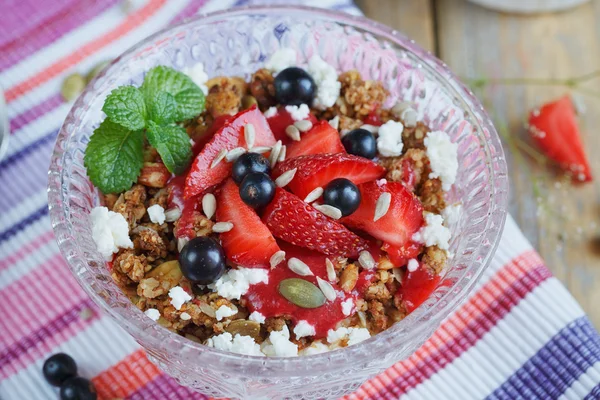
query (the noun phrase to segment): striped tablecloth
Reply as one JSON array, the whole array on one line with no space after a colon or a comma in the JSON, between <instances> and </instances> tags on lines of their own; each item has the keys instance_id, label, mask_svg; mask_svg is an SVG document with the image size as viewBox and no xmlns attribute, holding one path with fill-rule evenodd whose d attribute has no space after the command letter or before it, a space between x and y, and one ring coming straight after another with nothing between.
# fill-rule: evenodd
<instances>
[{"instance_id":1,"label":"striped tablecloth","mask_svg":"<svg viewBox=\"0 0 600 400\"><path fill-rule=\"evenodd\" d=\"M196 13L248 3L232 0L128 1L129 11L124 11L122 2L114 0L3 0L1 7L3 17L0 26L0 83L4 87L12 135L8 152L0 164L0 356L0 399L54 399L58 393L43 380L41 366L48 355L60 351L74 355L83 376L93 378L101 398L154 399L186 399L207 397L180 386L150 363L136 343L99 311L86 296L69 272L54 242L46 204L46 178L51 150L58 130L70 107L60 96L60 86L65 76L75 71L87 71L100 61L112 58L161 27ZM476 293L452 316L418 352L362 386L350 399L383 398L439 399L600 398L600 338L577 303L545 266L510 217L500 246ZM347 0L315 0L305 3L358 12Z\"/></svg>"}]
</instances>

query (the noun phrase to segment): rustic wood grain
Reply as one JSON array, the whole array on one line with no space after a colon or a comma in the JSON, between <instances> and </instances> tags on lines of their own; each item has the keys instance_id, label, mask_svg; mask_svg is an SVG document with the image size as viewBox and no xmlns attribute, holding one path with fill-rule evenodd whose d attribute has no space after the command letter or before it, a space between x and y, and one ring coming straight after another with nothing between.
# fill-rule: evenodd
<instances>
[{"instance_id":1,"label":"rustic wood grain","mask_svg":"<svg viewBox=\"0 0 600 400\"><path fill-rule=\"evenodd\" d=\"M356 0L357 4L368 17L392 27L406 34L427 50L434 51L435 47L434 32L434 20L431 5L433 4L428 0Z\"/></svg>"}]
</instances>

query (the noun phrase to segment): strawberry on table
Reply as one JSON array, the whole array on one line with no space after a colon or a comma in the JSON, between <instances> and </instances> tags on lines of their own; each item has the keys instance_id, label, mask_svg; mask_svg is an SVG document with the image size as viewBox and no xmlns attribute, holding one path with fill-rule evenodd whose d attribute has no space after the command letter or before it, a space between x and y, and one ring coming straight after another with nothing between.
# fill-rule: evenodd
<instances>
[{"instance_id":1,"label":"strawberry on table","mask_svg":"<svg viewBox=\"0 0 600 400\"><path fill-rule=\"evenodd\" d=\"M297 246L304 247L326 254L339 256L356 258L361 250L369 248L369 243L364 239L351 232L341 224L323 214L293 194L278 187L274 199L265 209L262 219L274 236Z\"/></svg>"},{"instance_id":2,"label":"strawberry on table","mask_svg":"<svg viewBox=\"0 0 600 400\"><path fill-rule=\"evenodd\" d=\"M246 147L244 136L244 125L251 124L255 127L255 147L262 146L273 146L276 141L263 114L255 106L237 114L230 120L224 123L222 127L217 131L196 157L186 178L185 197L188 198L200 194L209 188L220 183L231 174L232 165L224 160L211 168L212 162L222 150L228 151L238 147Z\"/></svg>"},{"instance_id":3,"label":"strawberry on table","mask_svg":"<svg viewBox=\"0 0 600 400\"><path fill-rule=\"evenodd\" d=\"M287 171L296 168L297 170L293 180L287 186L290 190L298 196L303 199L313 190L318 187L324 187L335 178L345 178L357 184L368 182L381 177L386 173L385 168L370 160L357 156L340 153L338 154L321 154L301 156L294 158L290 158L277 165L273 173L275 178Z\"/></svg>"},{"instance_id":4,"label":"strawberry on table","mask_svg":"<svg viewBox=\"0 0 600 400\"><path fill-rule=\"evenodd\" d=\"M335 129L326 121L322 121L314 125L311 130L303 134L301 141L291 143L287 145L287 158L290 159L303 155L337 153L345 153L345 150L340 139L339 132Z\"/></svg>"},{"instance_id":5,"label":"strawberry on table","mask_svg":"<svg viewBox=\"0 0 600 400\"><path fill-rule=\"evenodd\" d=\"M284 145L292 141L287 135L285 131L289 125L293 125L295 121L292 117L290 113L284 107L280 107L275 115L267 118L268 123L275 138L275 140L281 140ZM312 123L316 125L317 119L310 113L307 119Z\"/></svg>"},{"instance_id":6,"label":"strawberry on table","mask_svg":"<svg viewBox=\"0 0 600 400\"><path fill-rule=\"evenodd\" d=\"M579 128L577 124L575 110L571 98L567 95L553 102L545 104L538 110L532 111L529 117L529 130L534 141L537 145L549 158L558 163L562 169L571 173L576 180L587 182L592 180L591 170L581 140Z\"/></svg>"},{"instance_id":7,"label":"strawberry on table","mask_svg":"<svg viewBox=\"0 0 600 400\"><path fill-rule=\"evenodd\" d=\"M418 269L412 272L407 271L402 280L402 284L396 295L395 303L399 304L403 304L409 314L410 313L425 301L433 292L437 286L440 280L440 276L434 273L427 268L420 264Z\"/></svg>"},{"instance_id":8,"label":"strawberry on table","mask_svg":"<svg viewBox=\"0 0 600 400\"><path fill-rule=\"evenodd\" d=\"M382 180L365 183L359 185L362 199L359 208L352 214L344 218L340 221L351 228L364 231L392 246L403 246L409 242L413 234L418 231L423 224L423 209L422 205L415 195L398 182L387 182ZM388 192L391 196L390 204L385 214L374 222L374 218L378 200L382 194Z\"/></svg>"},{"instance_id":9,"label":"strawberry on table","mask_svg":"<svg viewBox=\"0 0 600 400\"><path fill-rule=\"evenodd\" d=\"M253 209L244 203L240 197L238 188L232 179L228 179L224 185L218 198L218 204L216 214L217 222L230 222L234 225L230 231L221 233L220 237L222 246L228 259L244 267L268 267L270 258L275 253L280 250L272 234Z\"/></svg>"}]
</instances>

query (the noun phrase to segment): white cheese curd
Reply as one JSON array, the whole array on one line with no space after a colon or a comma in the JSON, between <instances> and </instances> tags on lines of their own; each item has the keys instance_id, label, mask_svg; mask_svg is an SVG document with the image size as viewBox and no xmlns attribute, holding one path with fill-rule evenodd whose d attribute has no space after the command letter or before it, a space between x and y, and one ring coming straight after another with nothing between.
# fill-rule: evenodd
<instances>
[{"instance_id":1,"label":"white cheese curd","mask_svg":"<svg viewBox=\"0 0 600 400\"><path fill-rule=\"evenodd\" d=\"M110 211L105 207L95 207L90 213L92 225L92 237L97 246L97 250L101 253L106 260L111 260L113 254L118 252L120 248L133 248L133 243L129 236L129 226L123 215Z\"/></svg>"},{"instance_id":2,"label":"white cheese curd","mask_svg":"<svg viewBox=\"0 0 600 400\"><path fill-rule=\"evenodd\" d=\"M412 240L416 242L421 243L427 246L432 246L436 245L443 250L448 250L451 233L447 227L443 225L443 216L427 212L426 212L424 213L425 225L417 232L412 236Z\"/></svg>"},{"instance_id":3,"label":"white cheese curd","mask_svg":"<svg viewBox=\"0 0 600 400\"><path fill-rule=\"evenodd\" d=\"M229 332L225 332L225 333L209 338L206 343L207 346L226 351L228 351L240 354L256 356L264 356L260 349L260 345L255 342L254 338L237 334L233 337Z\"/></svg>"},{"instance_id":4,"label":"white cheese curd","mask_svg":"<svg viewBox=\"0 0 600 400\"><path fill-rule=\"evenodd\" d=\"M215 318L218 320L216 321L220 321L224 318L237 314L238 310L236 309L231 308L225 305L222 305L217 309L215 313Z\"/></svg>"},{"instance_id":5,"label":"white cheese curd","mask_svg":"<svg viewBox=\"0 0 600 400\"><path fill-rule=\"evenodd\" d=\"M272 106L264 112L264 114L265 118L269 118L274 117L277 113L277 108L273 106Z\"/></svg>"},{"instance_id":6,"label":"white cheese curd","mask_svg":"<svg viewBox=\"0 0 600 400\"><path fill-rule=\"evenodd\" d=\"M326 62L320 57L318 55L314 55L309 61L307 71L311 75L317 86L317 91L313 105L317 109L323 110L334 105L340 94L341 84L338 80L338 76L335 68Z\"/></svg>"},{"instance_id":7,"label":"white cheese curd","mask_svg":"<svg viewBox=\"0 0 600 400\"><path fill-rule=\"evenodd\" d=\"M159 310L158 310L154 308L150 308L145 311L144 314L154 321L157 321L160 317L161 316Z\"/></svg>"},{"instance_id":8,"label":"white cheese curd","mask_svg":"<svg viewBox=\"0 0 600 400\"><path fill-rule=\"evenodd\" d=\"M200 87L205 96L208 94L208 88L205 83L210 79L204 70L204 67L202 63L198 63L193 66L184 68L182 72L190 77L195 84Z\"/></svg>"},{"instance_id":9,"label":"white cheese curd","mask_svg":"<svg viewBox=\"0 0 600 400\"><path fill-rule=\"evenodd\" d=\"M264 315L259 312L255 311L251 313L248 318L250 321L254 321L259 323L262 324L265 322L266 318Z\"/></svg>"},{"instance_id":10,"label":"white cheese curd","mask_svg":"<svg viewBox=\"0 0 600 400\"><path fill-rule=\"evenodd\" d=\"M348 328L342 327L341 327L334 330L332 329L329 330L327 336L327 342L331 344L337 343L338 342L345 338L348 334Z\"/></svg>"},{"instance_id":11,"label":"white cheese curd","mask_svg":"<svg viewBox=\"0 0 600 400\"><path fill-rule=\"evenodd\" d=\"M459 221L462 209L462 207L460 204L448 205L442 212L443 219L446 226L451 226L455 224Z\"/></svg>"},{"instance_id":12,"label":"white cheese curd","mask_svg":"<svg viewBox=\"0 0 600 400\"><path fill-rule=\"evenodd\" d=\"M290 48L281 48L271 55L269 59L265 64L265 68L270 70L276 74L285 69L296 65L296 60L297 58L295 50Z\"/></svg>"},{"instance_id":13,"label":"white cheese curd","mask_svg":"<svg viewBox=\"0 0 600 400\"><path fill-rule=\"evenodd\" d=\"M352 315L351 314L354 308L354 302L352 298L350 297L349 297L341 303L343 315L344 314L346 316Z\"/></svg>"},{"instance_id":14,"label":"white cheese curd","mask_svg":"<svg viewBox=\"0 0 600 400\"><path fill-rule=\"evenodd\" d=\"M393 157L401 155L403 149L402 134L404 127L402 123L391 120L379 127L377 142L377 149L380 154L385 157Z\"/></svg>"},{"instance_id":15,"label":"white cheese curd","mask_svg":"<svg viewBox=\"0 0 600 400\"><path fill-rule=\"evenodd\" d=\"M261 349L264 354L268 356L279 356L283 357L298 356L298 346L289 340L290 334L287 326L285 324L281 331L272 331L270 334L268 339L262 344Z\"/></svg>"},{"instance_id":16,"label":"white cheese curd","mask_svg":"<svg viewBox=\"0 0 600 400\"><path fill-rule=\"evenodd\" d=\"M176 310L180 310L183 304L193 299L181 286L176 286L169 290L168 294L171 299L170 304L174 306Z\"/></svg>"},{"instance_id":17,"label":"white cheese curd","mask_svg":"<svg viewBox=\"0 0 600 400\"><path fill-rule=\"evenodd\" d=\"M327 352L331 349L325 344L319 341L314 341L310 346L305 348L299 352L299 355L305 356L319 354Z\"/></svg>"},{"instance_id":18,"label":"white cheese curd","mask_svg":"<svg viewBox=\"0 0 600 400\"><path fill-rule=\"evenodd\" d=\"M419 268L419 264L418 260L414 259L410 259L407 264L407 270L410 272L414 272Z\"/></svg>"},{"instance_id":19,"label":"white cheese curd","mask_svg":"<svg viewBox=\"0 0 600 400\"><path fill-rule=\"evenodd\" d=\"M309 107L305 104L301 104L300 106L290 105L292 106L285 106L285 110L289 113L293 120L297 121L301 121L306 119L309 117L310 111Z\"/></svg>"},{"instance_id":20,"label":"white cheese curd","mask_svg":"<svg viewBox=\"0 0 600 400\"><path fill-rule=\"evenodd\" d=\"M153 205L147 209L148 214L150 218L151 222L161 225L165 222L165 211L163 207L158 204Z\"/></svg>"},{"instance_id":21,"label":"white cheese curd","mask_svg":"<svg viewBox=\"0 0 600 400\"><path fill-rule=\"evenodd\" d=\"M186 321L191 319L191 315L186 312L182 312L180 316L181 320Z\"/></svg>"},{"instance_id":22,"label":"white cheese curd","mask_svg":"<svg viewBox=\"0 0 600 400\"><path fill-rule=\"evenodd\" d=\"M259 283L268 283L269 277L268 270L260 268L239 268L235 269L230 269L227 273L223 275L213 283L208 285L208 288L219 294L220 296L229 300L238 299L247 292L251 285Z\"/></svg>"},{"instance_id":23,"label":"white cheese curd","mask_svg":"<svg viewBox=\"0 0 600 400\"><path fill-rule=\"evenodd\" d=\"M434 131L428 133L424 140L426 148L426 153L429 159L432 171L429 175L429 178L440 178L443 190L448 191L454 183L456 179L458 167L458 159L457 157L458 145L451 142L450 137L445 132L439 131Z\"/></svg>"},{"instance_id":24,"label":"white cheese curd","mask_svg":"<svg viewBox=\"0 0 600 400\"><path fill-rule=\"evenodd\" d=\"M295 326L293 331L297 339L300 339L301 337L314 336L316 333L315 327L306 321L305 320L301 320Z\"/></svg>"},{"instance_id":25,"label":"white cheese curd","mask_svg":"<svg viewBox=\"0 0 600 400\"><path fill-rule=\"evenodd\" d=\"M337 344L339 342L344 339L348 338L348 346L358 343L367 339L371 336L369 331L365 328L356 328L352 327L348 328L342 327L335 330L329 329L327 337L327 341L333 345Z\"/></svg>"}]
</instances>

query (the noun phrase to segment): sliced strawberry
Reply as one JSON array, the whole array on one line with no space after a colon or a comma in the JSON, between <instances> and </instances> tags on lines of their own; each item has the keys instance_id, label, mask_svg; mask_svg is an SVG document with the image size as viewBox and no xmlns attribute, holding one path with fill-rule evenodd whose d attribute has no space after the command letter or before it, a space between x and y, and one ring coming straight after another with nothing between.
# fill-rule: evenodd
<instances>
[{"instance_id":1,"label":"sliced strawberry","mask_svg":"<svg viewBox=\"0 0 600 400\"><path fill-rule=\"evenodd\" d=\"M385 243L382 248L383 250L387 252L388 257L394 266L401 267L407 264L409 260L417 257L421 253L423 246L419 244L410 241L402 246L396 246Z\"/></svg>"},{"instance_id":2,"label":"sliced strawberry","mask_svg":"<svg viewBox=\"0 0 600 400\"><path fill-rule=\"evenodd\" d=\"M228 115L223 115L216 118L212 123L205 131L200 134L193 137L194 143L192 150L193 154L197 155L212 138L217 131L234 118L234 116Z\"/></svg>"},{"instance_id":3,"label":"sliced strawberry","mask_svg":"<svg viewBox=\"0 0 600 400\"><path fill-rule=\"evenodd\" d=\"M377 111L377 109L373 109L367 116L364 120L364 123L367 124L375 126L381 126L383 123Z\"/></svg>"},{"instance_id":4,"label":"sliced strawberry","mask_svg":"<svg viewBox=\"0 0 600 400\"><path fill-rule=\"evenodd\" d=\"M303 134L301 141L288 144L287 149L287 158L289 159L303 155L318 154L341 153L345 153L345 150L341 142L339 132L335 129L326 121L321 121L314 126L311 130Z\"/></svg>"},{"instance_id":5,"label":"sliced strawberry","mask_svg":"<svg viewBox=\"0 0 600 400\"><path fill-rule=\"evenodd\" d=\"M411 240L412 235L418 231L423 224L423 207L417 197L400 183L396 182L386 182L382 180L365 183L359 185L362 199L359 208L352 214L342 219L342 223L354 229L365 231L374 237L394 246L402 246ZM377 202L383 192L391 193L391 202L388 210L385 215L376 221L373 221Z\"/></svg>"},{"instance_id":6,"label":"sliced strawberry","mask_svg":"<svg viewBox=\"0 0 600 400\"><path fill-rule=\"evenodd\" d=\"M233 180L229 179L224 185L218 198L216 217L218 222L233 222L233 229L220 234L221 243L227 257L235 263L244 267L267 267L271 256L280 249L274 237L252 208L245 204L239 196L239 190Z\"/></svg>"},{"instance_id":7,"label":"sliced strawberry","mask_svg":"<svg viewBox=\"0 0 600 400\"><path fill-rule=\"evenodd\" d=\"M348 154L338 153L340 154L319 154L302 156L288 159L276 166L273 175L277 177L286 171L296 168L297 170L294 179L288 184L288 188L294 193L303 199L313 190L318 187L324 187L332 180L338 178L346 178L357 184L374 180L383 176L386 172L385 168L374 162L365 158Z\"/></svg>"},{"instance_id":8,"label":"sliced strawberry","mask_svg":"<svg viewBox=\"0 0 600 400\"><path fill-rule=\"evenodd\" d=\"M237 114L220 128L195 158L186 179L186 185L184 195L187 198L200 194L209 188L220 183L230 175L232 164L223 160L211 169L212 163L222 149L227 151L237 147L246 147L243 130L244 125L249 124L255 125L255 141L254 146L273 146L276 141L263 114L255 106Z\"/></svg>"},{"instance_id":9,"label":"sliced strawberry","mask_svg":"<svg viewBox=\"0 0 600 400\"><path fill-rule=\"evenodd\" d=\"M267 118L268 123L274 136L276 140L281 140L284 145L292 141L287 135L285 131L289 125L293 125L295 121L292 117L289 112L285 110L285 107L281 107L274 116ZM317 119L310 113L307 119L312 123L316 125Z\"/></svg>"},{"instance_id":10,"label":"sliced strawberry","mask_svg":"<svg viewBox=\"0 0 600 400\"><path fill-rule=\"evenodd\" d=\"M266 207L262 219L274 236L297 246L304 247L326 254L347 257L357 257L359 252L369 247L369 242L356 235L334 220L326 216L296 196L278 187L275 196L271 203Z\"/></svg>"},{"instance_id":11,"label":"sliced strawberry","mask_svg":"<svg viewBox=\"0 0 600 400\"><path fill-rule=\"evenodd\" d=\"M413 191L416 183L416 174L414 170L414 162L411 158L406 158L401 161L402 173L402 182L408 190Z\"/></svg>"},{"instance_id":12,"label":"sliced strawberry","mask_svg":"<svg viewBox=\"0 0 600 400\"><path fill-rule=\"evenodd\" d=\"M592 180L591 170L582 143L576 119L574 106L569 96L565 96L558 100L544 105L538 110L531 112L529 119L529 129L533 139L541 150L551 159L558 163L562 169L573 174L576 180L588 182Z\"/></svg>"},{"instance_id":13,"label":"sliced strawberry","mask_svg":"<svg viewBox=\"0 0 600 400\"><path fill-rule=\"evenodd\" d=\"M409 313L411 312L424 302L433 292L438 285L440 280L440 276L432 273L429 269L423 268L421 264L418 269L413 272L407 271L404 276L401 287L396 294L397 300L402 302Z\"/></svg>"}]
</instances>

